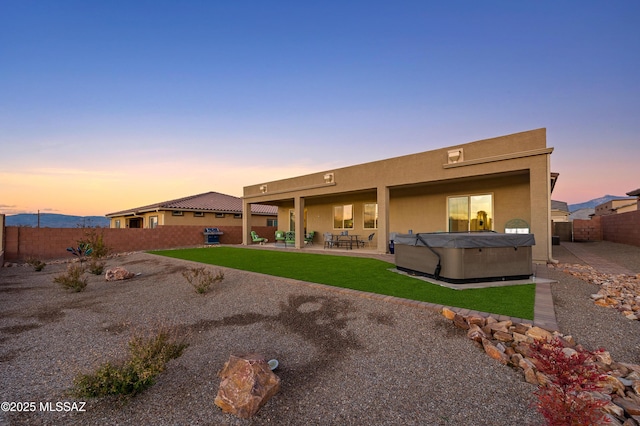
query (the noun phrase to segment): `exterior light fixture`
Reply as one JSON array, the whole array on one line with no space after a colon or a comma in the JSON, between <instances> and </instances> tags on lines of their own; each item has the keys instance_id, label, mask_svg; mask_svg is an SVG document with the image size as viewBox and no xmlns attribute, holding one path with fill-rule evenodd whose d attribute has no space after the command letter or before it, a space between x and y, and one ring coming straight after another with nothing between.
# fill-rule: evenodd
<instances>
[{"instance_id":1,"label":"exterior light fixture","mask_svg":"<svg viewBox=\"0 0 640 426\"><path fill-rule=\"evenodd\" d=\"M458 163L459 162L464 161L463 151L462 147L458 149L450 150L448 152L448 164Z\"/></svg>"},{"instance_id":2,"label":"exterior light fixture","mask_svg":"<svg viewBox=\"0 0 640 426\"><path fill-rule=\"evenodd\" d=\"M261 185L260 188L261 193L266 193L267 191L267 185Z\"/></svg>"},{"instance_id":3,"label":"exterior light fixture","mask_svg":"<svg viewBox=\"0 0 640 426\"><path fill-rule=\"evenodd\" d=\"M327 183L333 183L334 181L334 174L332 173L326 173L324 176L324 182Z\"/></svg>"}]
</instances>

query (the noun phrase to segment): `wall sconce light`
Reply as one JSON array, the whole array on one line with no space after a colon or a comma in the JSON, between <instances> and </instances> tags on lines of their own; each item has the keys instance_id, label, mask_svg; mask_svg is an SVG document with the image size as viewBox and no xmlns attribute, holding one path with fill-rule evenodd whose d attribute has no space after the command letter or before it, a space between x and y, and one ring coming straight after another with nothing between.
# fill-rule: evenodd
<instances>
[{"instance_id":1,"label":"wall sconce light","mask_svg":"<svg viewBox=\"0 0 640 426\"><path fill-rule=\"evenodd\" d=\"M261 193L266 193L267 191L267 185L261 185L260 188Z\"/></svg>"},{"instance_id":2,"label":"wall sconce light","mask_svg":"<svg viewBox=\"0 0 640 426\"><path fill-rule=\"evenodd\" d=\"M448 152L448 164L458 163L459 162L464 161L463 151L462 147L458 149L450 150Z\"/></svg>"},{"instance_id":3,"label":"wall sconce light","mask_svg":"<svg viewBox=\"0 0 640 426\"><path fill-rule=\"evenodd\" d=\"M332 173L326 173L324 176L324 182L327 183L333 183L334 181L334 174Z\"/></svg>"}]
</instances>

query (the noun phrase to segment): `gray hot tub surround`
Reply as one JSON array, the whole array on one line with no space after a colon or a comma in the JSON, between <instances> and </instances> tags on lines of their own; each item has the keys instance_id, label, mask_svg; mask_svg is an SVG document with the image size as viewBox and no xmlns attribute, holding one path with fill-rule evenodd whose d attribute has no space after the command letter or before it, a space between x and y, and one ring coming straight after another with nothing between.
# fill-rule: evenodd
<instances>
[{"instance_id":1,"label":"gray hot tub surround","mask_svg":"<svg viewBox=\"0 0 640 426\"><path fill-rule=\"evenodd\" d=\"M442 281L459 284L470 282L525 279L532 275L532 260L531 247L536 244L533 234L506 234L491 232L472 232L470 233L433 233L397 234L394 239L395 261L397 269L413 274L431 277Z\"/></svg>"}]
</instances>

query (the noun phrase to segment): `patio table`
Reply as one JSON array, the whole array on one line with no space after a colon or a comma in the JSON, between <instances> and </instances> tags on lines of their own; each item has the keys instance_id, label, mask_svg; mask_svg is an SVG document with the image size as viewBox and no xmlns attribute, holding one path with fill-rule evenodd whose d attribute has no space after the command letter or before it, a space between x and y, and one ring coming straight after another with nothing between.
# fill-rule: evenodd
<instances>
[{"instance_id":1,"label":"patio table","mask_svg":"<svg viewBox=\"0 0 640 426\"><path fill-rule=\"evenodd\" d=\"M334 246L339 247L343 247L353 249L354 243L357 249L359 246L359 235L355 234L350 234L344 235L339 234L333 235L334 241Z\"/></svg>"}]
</instances>

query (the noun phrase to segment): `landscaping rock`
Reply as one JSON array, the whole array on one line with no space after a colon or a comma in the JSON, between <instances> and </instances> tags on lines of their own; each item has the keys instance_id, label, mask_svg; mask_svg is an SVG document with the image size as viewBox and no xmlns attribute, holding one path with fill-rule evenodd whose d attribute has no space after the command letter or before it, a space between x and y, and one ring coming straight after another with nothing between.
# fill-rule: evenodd
<instances>
[{"instance_id":1,"label":"landscaping rock","mask_svg":"<svg viewBox=\"0 0 640 426\"><path fill-rule=\"evenodd\" d=\"M485 333L478 325L474 324L472 324L469 329L467 333L467 337L473 340L478 342L482 342L483 339L486 339L487 335Z\"/></svg>"},{"instance_id":2,"label":"landscaping rock","mask_svg":"<svg viewBox=\"0 0 640 426\"><path fill-rule=\"evenodd\" d=\"M563 265L557 265L566 273L577 277L588 282L599 286L600 290L596 293L590 296L596 305L619 310L627 319L634 321L640 319L640 274L633 275L617 274L606 274L597 272L594 268L586 265L572 264L567 264Z\"/></svg>"},{"instance_id":3,"label":"landscaping rock","mask_svg":"<svg viewBox=\"0 0 640 426\"><path fill-rule=\"evenodd\" d=\"M576 343L572 336L556 332L552 333L539 327L528 324L513 324L509 321L498 321L490 316L486 318L484 328L477 324L477 320L455 314L452 319L456 326L467 329L467 337L477 342L481 342L485 353L502 364L513 366L521 371L526 382L540 386L545 386L550 382L550 378L539 370L532 353L531 344L535 341L548 341L554 338L558 339L564 346L563 351L565 355L571 357L583 350L582 346ZM640 412L640 365L614 361L608 351L601 350L593 353L595 358L592 362L604 376L599 392L591 393L592 397L610 401L604 410L611 423L627 426L639 426Z\"/></svg>"},{"instance_id":4,"label":"landscaping rock","mask_svg":"<svg viewBox=\"0 0 640 426\"><path fill-rule=\"evenodd\" d=\"M548 331L536 326L533 327L532 326L529 330L528 329L525 335L532 338L536 340L549 340L553 338L552 334Z\"/></svg>"},{"instance_id":5,"label":"landscaping rock","mask_svg":"<svg viewBox=\"0 0 640 426\"><path fill-rule=\"evenodd\" d=\"M490 357L497 360L503 364L507 365L509 361L509 357L495 345L487 339L482 339L482 344L485 351Z\"/></svg>"},{"instance_id":6,"label":"landscaping rock","mask_svg":"<svg viewBox=\"0 0 640 426\"><path fill-rule=\"evenodd\" d=\"M272 372L266 360L258 354L248 354L250 355L237 356L231 355L218 375L222 378L219 390L214 402L224 412L233 414L241 418L250 418L274 395L280 390L280 378Z\"/></svg>"},{"instance_id":7,"label":"landscaping rock","mask_svg":"<svg viewBox=\"0 0 640 426\"><path fill-rule=\"evenodd\" d=\"M135 274L126 270L125 268L121 267L115 267L106 271L105 276L106 281L112 281L123 280L131 278L135 276Z\"/></svg>"}]
</instances>

